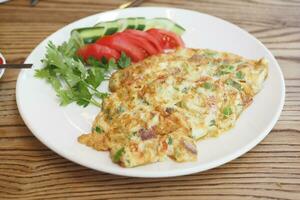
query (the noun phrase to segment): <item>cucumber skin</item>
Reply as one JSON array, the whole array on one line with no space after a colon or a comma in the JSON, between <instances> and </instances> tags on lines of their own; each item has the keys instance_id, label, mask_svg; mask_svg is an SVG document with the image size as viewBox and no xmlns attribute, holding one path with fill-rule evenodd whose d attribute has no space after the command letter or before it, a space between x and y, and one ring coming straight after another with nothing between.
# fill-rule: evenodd
<instances>
[{"instance_id":1,"label":"cucumber skin","mask_svg":"<svg viewBox=\"0 0 300 200\"><path fill-rule=\"evenodd\" d=\"M155 23L153 23L150 27L147 27L147 20L155 20L154 22L157 20L157 27L160 27L164 24L159 22L162 20L166 21L172 25L172 26L165 30L167 30L172 31L178 35L182 35L185 31L183 27L178 24L167 18L160 18L146 19L143 17L138 17L134 18L132 17L130 18L123 18L107 22L103 22L97 23L94 27L90 27L74 29L71 31L71 35L75 30L78 33L83 40L85 44L92 43L94 42L101 37L105 35L111 35L119 31L120 31L120 27L123 26L119 23L123 20L127 20L127 25L125 29L131 29L142 30L140 31L146 30L150 28L155 28ZM86 31L94 31L98 29L99 29L99 33L97 36L96 34L92 34L92 36L85 36ZM110 25L112 27L106 27L106 25ZM102 33L101 29L103 29ZM114 26L111 25L116 25Z\"/></svg>"},{"instance_id":2,"label":"cucumber skin","mask_svg":"<svg viewBox=\"0 0 300 200\"><path fill-rule=\"evenodd\" d=\"M170 19L161 17L157 17L157 18L150 19L145 23L146 25L146 30L153 28L160 28L176 33L178 35L182 35L185 31L185 29L181 26L178 24L174 22ZM148 21L148 25L147 23Z\"/></svg>"},{"instance_id":3,"label":"cucumber skin","mask_svg":"<svg viewBox=\"0 0 300 200\"><path fill-rule=\"evenodd\" d=\"M112 28L109 28L106 30L104 35L111 35L117 32L118 30L118 28L114 27L110 27Z\"/></svg>"},{"instance_id":4,"label":"cucumber skin","mask_svg":"<svg viewBox=\"0 0 300 200\"><path fill-rule=\"evenodd\" d=\"M103 36L104 32L104 28L102 27L85 27L87 28L83 28L73 29L71 32L72 35L75 32L77 32L84 42L86 44L95 42L96 40L102 36ZM90 34L90 36L86 36L86 34Z\"/></svg>"},{"instance_id":5,"label":"cucumber skin","mask_svg":"<svg viewBox=\"0 0 300 200\"><path fill-rule=\"evenodd\" d=\"M146 26L143 24L139 24L136 29L139 30L143 31L144 30Z\"/></svg>"}]
</instances>

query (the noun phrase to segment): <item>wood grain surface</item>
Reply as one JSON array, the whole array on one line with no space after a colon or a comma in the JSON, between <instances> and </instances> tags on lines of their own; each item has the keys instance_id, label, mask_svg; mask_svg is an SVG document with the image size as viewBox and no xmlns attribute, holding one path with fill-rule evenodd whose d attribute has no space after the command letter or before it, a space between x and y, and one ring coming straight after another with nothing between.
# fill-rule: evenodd
<instances>
[{"instance_id":1,"label":"wood grain surface","mask_svg":"<svg viewBox=\"0 0 300 200\"><path fill-rule=\"evenodd\" d=\"M286 99L284 109L280 118L273 130L260 144L243 156L223 166L204 172L182 177L158 179L146 179L122 177L94 171L73 163L59 156L50 150L36 139L24 124L19 114L15 100L15 89L18 70L7 70L4 77L0 81L0 199L155 199L198 199L213 200L217 199L228 200L253 199L300 199L300 0L249 0L245 1L199 0L146 0L141 6L165 6L191 9L217 16L236 24L250 32L263 42L275 55L283 71L286 83ZM117 0L40 0L36 7L30 7L28 0L14 0L4 4L0 4L0 49L10 63L22 63L35 46L51 33L71 22L86 16L115 8L124 1Z\"/></svg>"}]
</instances>

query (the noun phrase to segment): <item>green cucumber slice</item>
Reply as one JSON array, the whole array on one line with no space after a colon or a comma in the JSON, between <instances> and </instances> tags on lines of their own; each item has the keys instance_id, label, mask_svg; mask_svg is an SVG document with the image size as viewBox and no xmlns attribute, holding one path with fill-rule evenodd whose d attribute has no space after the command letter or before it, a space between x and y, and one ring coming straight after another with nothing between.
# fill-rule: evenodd
<instances>
[{"instance_id":1,"label":"green cucumber slice","mask_svg":"<svg viewBox=\"0 0 300 200\"><path fill-rule=\"evenodd\" d=\"M124 31L126 29L135 29L136 27L136 18L122 18L118 20L118 23L119 27L118 32Z\"/></svg>"},{"instance_id":2,"label":"green cucumber slice","mask_svg":"<svg viewBox=\"0 0 300 200\"><path fill-rule=\"evenodd\" d=\"M145 17L137 17L136 20L136 29L139 30L144 30L146 26L145 24L146 20Z\"/></svg>"},{"instance_id":3,"label":"green cucumber slice","mask_svg":"<svg viewBox=\"0 0 300 200\"><path fill-rule=\"evenodd\" d=\"M182 35L185 31L185 29L181 26L177 24L173 24L175 25L169 30L179 35Z\"/></svg>"},{"instance_id":4,"label":"green cucumber slice","mask_svg":"<svg viewBox=\"0 0 300 200\"><path fill-rule=\"evenodd\" d=\"M94 42L99 38L105 35L111 35L117 32L120 32L126 29L149 30L147 29L154 28L159 28L171 31L179 35L181 35L184 33L185 29L171 20L167 18L160 18L146 19L143 17L132 17L128 18L123 18L111 21L97 23L94 27L91 27L75 29L71 32L75 31L78 32L78 33L85 43L90 43Z\"/></svg>"},{"instance_id":5,"label":"green cucumber slice","mask_svg":"<svg viewBox=\"0 0 300 200\"><path fill-rule=\"evenodd\" d=\"M127 25L126 29L135 29L136 27L136 18L127 18Z\"/></svg>"},{"instance_id":6,"label":"green cucumber slice","mask_svg":"<svg viewBox=\"0 0 300 200\"><path fill-rule=\"evenodd\" d=\"M114 20L114 21L101 22L96 24L95 27L103 27L105 28L105 32L104 35L110 35L118 31L119 27L119 25L118 20Z\"/></svg>"},{"instance_id":7,"label":"green cucumber slice","mask_svg":"<svg viewBox=\"0 0 300 200\"><path fill-rule=\"evenodd\" d=\"M87 28L83 28L73 29L71 32L72 35L75 32L77 32L82 40L83 38L84 43L91 43L95 42L98 38L103 36L105 31L105 28L103 27L85 27Z\"/></svg>"},{"instance_id":8,"label":"green cucumber slice","mask_svg":"<svg viewBox=\"0 0 300 200\"><path fill-rule=\"evenodd\" d=\"M171 31L179 35L182 35L185 31L185 29L171 20L167 18L155 18L147 20L146 21L146 25L145 30L147 30L153 28L159 28Z\"/></svg>"}]
</instances>

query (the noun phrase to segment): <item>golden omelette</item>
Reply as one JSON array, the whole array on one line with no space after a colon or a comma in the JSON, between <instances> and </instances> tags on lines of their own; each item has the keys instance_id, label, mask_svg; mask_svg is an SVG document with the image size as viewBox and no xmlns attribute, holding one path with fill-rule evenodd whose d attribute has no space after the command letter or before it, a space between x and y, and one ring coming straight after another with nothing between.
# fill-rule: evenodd
<instances>
[{"instance_id":1,"label":"golden omelette","mask_svg":"<svg viewBox=\"0 0 300 200\"><path fill-rule=\"evenodd\" d=\"M268 64L265 59L253 60L246 59L240 56L225 52L221 52L205 49L186 49L177 49L173 52L150 57L140 62L133 64L127 68L116 72L111 77L109 85L112 94L103 101L102 110L95 119L91 133L82 135L78 139L80 143L102 151L110 151L112 160L124 167L132 167L164 160L169 157L178 162L192 161L197 159L197 152L196 141L202 138L216 136L233 127L241 112L250 105L255 94L260 91L268 73Z\"/></svg>"}]
</instances>

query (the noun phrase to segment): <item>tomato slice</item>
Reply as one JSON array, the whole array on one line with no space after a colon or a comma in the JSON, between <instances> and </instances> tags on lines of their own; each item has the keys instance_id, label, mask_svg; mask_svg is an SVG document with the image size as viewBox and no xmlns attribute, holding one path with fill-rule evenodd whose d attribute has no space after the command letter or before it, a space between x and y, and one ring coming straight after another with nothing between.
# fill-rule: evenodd
<instances>
[{"instance_id":1,"label":"tomato slice","mask_svg":"<svg viewBox=\"0 0 300 200\"><path fill-rule=\"evenodd\" d=\"M159 42L159 43L163 49L174 49L178 47L184 47L184 43L180 36L179 36L172 32L160 29L156 29L154 28L146 31L147 32L157 39Z\"/></svg>"},{"instance_id":2,"label":"tomato slice","mask_svg":"<svg viewBox=\"0 0 300 200\"><path fill-rule=\"evenodd\" d=\"M159 53L151 43L146 39L142 37L134 35L130 33L125 31L125 32L120 33L120 34L133 44L137 46L143 51L144 51L145 57Z\"/></svg>"},{"instance_id":3,"label":"tomato slice","mask_svg":"<svg viewBox=\"0 0 300 200\"><path fill-rule=\"evenodd\" d=\"M107 46L101 45L95 43L93 44L88 44L84 46L77 51L77 55L81 57L82 57L86 62L89 57L92 57L98 60L101 60L102 57L104 57L108 60L112 58L113 58L117 61L120 57L120 53L117 51Z\"/></svg>"},{"instance_id":4,"label":"tomato slice","mask_svg":"<svg viewBox=\"0 0 300 200\"><path fill-rule=\"evenodd\" d=\"M162 49L161 45L160 45L158 40L153 36L147 32L145 31L136 30L130 29L128 29L123 32L129 33L136 36L144 38L154 46L154 47L157 51L158 53L162 52L163 49Z\"/></svg>"},{"instance_id":5,"label":"tomato slice","mask_svg":"<svg viewBox=\"0 0 300 200\"><path fill-rule=\"evenodd\" d=\"M3 64L3 61L1 57L0 58L0 64Z\"/></svg>"},{"instance_id":6,"label":"tomato slice","mask_svg":"<svg viewBox=\"0 0 300 200\"><path fill-rule=\"evenodd\" d=\"M143 50L142 52L142 49L135 45L127 38L121 34L117 33L117 34L105 36L104 37L99 39L96 43L98 44L107 46L112 48L120 52L125 52L127 56L128 56L133 60L131 61L136 62L142 60L147 56Z\"/></svg>"}]
</instances>

